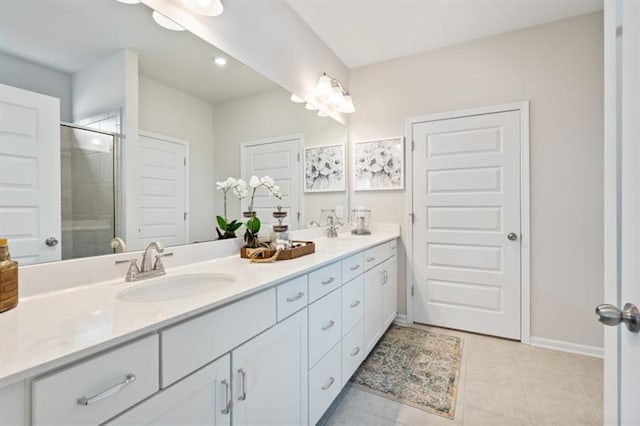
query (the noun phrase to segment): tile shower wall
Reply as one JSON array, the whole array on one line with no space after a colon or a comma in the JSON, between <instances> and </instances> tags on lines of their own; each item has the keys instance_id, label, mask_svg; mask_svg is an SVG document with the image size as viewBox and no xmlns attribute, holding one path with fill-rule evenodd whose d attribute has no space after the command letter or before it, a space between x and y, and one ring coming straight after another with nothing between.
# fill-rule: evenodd
<instances>
[{"instance_id":1,"label":"tile shower wall","mask_svg":"<svg viewBox=\"0 0 640 426\"><path fill-rule=\"evenodd\" d=\"M115 234L115 228L113 136L106 135L90 131L63 126L61 130L62 156L62 249L63 259L93 256L112 253L110 241Z\"/></svg>"}]
</instances>

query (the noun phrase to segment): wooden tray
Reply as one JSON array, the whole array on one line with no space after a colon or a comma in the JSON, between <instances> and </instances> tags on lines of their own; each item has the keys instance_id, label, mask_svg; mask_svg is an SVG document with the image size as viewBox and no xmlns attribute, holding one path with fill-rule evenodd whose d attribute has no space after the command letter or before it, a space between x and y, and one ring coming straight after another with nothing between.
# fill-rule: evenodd
<instances>
[{"instance_id":1,"label":"wooden tray","mask_svg":"<svg viewBox=\"0 0 640 426\"><path fill-rule=\"evenodd\" d=\"M293 247L290 249L282 250L276 260L288 260L315 253L315 243L312 241L292 241L292 245L298 245L297 247ZM266 250L257 257L259 259L266 259L272 257L276 252L273 250ZM242 258L251 258L251 256L253 249L242 247L240 253Z\"/></svg>"}]
</instances>

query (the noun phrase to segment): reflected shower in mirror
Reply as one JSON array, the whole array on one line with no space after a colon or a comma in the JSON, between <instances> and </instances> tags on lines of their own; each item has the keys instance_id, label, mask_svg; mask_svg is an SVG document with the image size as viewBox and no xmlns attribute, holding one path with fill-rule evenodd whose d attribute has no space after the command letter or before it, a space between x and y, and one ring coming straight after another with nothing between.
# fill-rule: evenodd
<instances>
[{"instance_id":1,"label":"reflected shower in mirror","mask_svg":"<svg viewBox=\"0 0 640 426\"><path fill-rule=\"evenodd\" d=\"M321 209L349 210L347 192L305 193L303 185L304 149L311 146L347 144L347 128L330 118L324 118L289 100L290 94L273 82L187 31L168 31L154 23L150 9L143 4L127 4L112 0L0 0L0 110L9 120L0 120L0 235L8 237L14 257L24 264L108 254L120 249L120 240L128 250L139 250L150 241L158 240L168 246L216 240L216 215L223 215L223 195L214 184L229 177L249 179L252 174L272 176L284 195L279 201L260 191L256 196L256 209L264 223L262 234L270 231L271 214L279 205L288 213L287 220L291 229L301 228L311 221L320 221ZM232 219L241 219L242 203L230 195L227 215Z\"/></svg>"}]
</instances>

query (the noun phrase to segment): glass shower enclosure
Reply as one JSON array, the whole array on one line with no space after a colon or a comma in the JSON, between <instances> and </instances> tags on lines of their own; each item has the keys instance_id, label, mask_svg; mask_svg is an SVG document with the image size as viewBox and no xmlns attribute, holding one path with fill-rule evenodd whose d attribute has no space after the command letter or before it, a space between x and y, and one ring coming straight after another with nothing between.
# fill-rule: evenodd
<instances>
[{"instance_id":1,"label":"glass shower enclosure","mask_svg":"<svg viewBox=\"0 0 640 426\"><path fill-rule=\"evenodd\" d=\"M68 259L110 254L114 252L110 244L117 231L116 197L117 177L117 135L112 133L63 123L60 128L61 132L61 193L62 225L62 259Z\"/></svg>"}]
</instances>

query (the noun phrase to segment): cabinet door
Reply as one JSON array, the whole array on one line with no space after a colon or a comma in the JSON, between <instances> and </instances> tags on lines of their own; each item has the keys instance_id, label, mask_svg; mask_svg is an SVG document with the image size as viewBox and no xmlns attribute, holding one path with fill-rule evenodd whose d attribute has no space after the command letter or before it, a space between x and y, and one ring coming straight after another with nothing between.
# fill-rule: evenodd
<instances>
[{"instance_id":1,"label":"cabinet door","mask_svg":"<svg viewBox=\"0 0 640 426\"><path fill-rule=\"evenodd\" d=\"M387 328L393 322L397 314L398 291L397 288L397 257L393 256L382 264L382 304L383 326L383 333Z\"/></svg>"},{"instance_id":2,"label":"cabinet door","mask_svg":"<svg viewBox=\"0 0 640 426\"><path fill-rule=\"evenodd\" d=\"M379 265L364 273L364 333L365 351L367 355L375 345L382 334L382 290L381 286L382 266Z\"/></svg>"},{"instance_id":3,"label":"cabinet door","mask_svg":"<svg viewBox=\"0 0 640 426\"><path fill-rule=\"evenodd\" d=\"M308 423L308 365L307 310L304 309L241 346L232 352L232 370L234 377L234 425L302 425Z\"/></svg>"},{"instance_id":4,"label":"cabinet door","mask_svg":"<svg viewBox=\"0 0 640 426\"><path fill-rule=\"evenodd\" d=\"M228 354L220 359L176 383L172 386L108 423L109 426L116 425L144 425L163 426L178 425L187 426L230 425L230 403L231 399L230 386L230 358Z\"/></svg>"}]
</instances>

